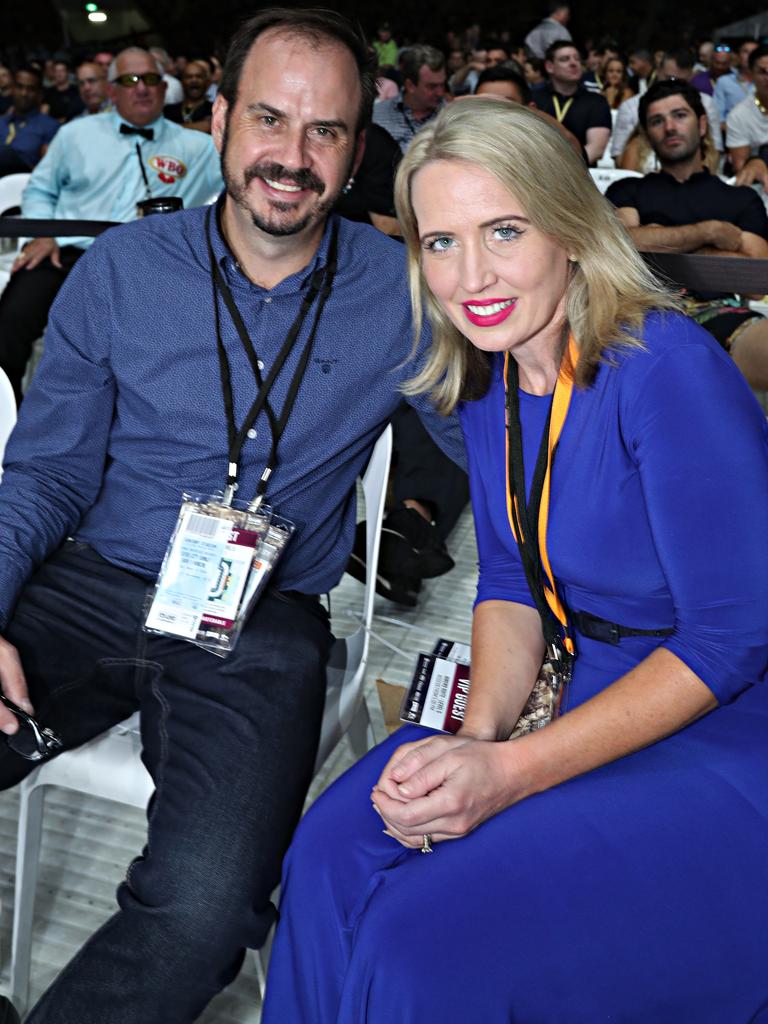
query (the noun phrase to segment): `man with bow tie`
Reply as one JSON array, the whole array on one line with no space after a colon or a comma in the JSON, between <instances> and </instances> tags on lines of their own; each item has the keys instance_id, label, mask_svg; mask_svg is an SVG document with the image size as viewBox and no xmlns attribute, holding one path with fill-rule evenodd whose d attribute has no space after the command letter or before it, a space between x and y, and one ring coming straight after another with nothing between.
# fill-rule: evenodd
<instances>
[{"instance_id":1,"label":"man with bow tie","mask_svg":"<svg viewBox=\"0 0 768 1024\"><path fill-rule=\"evenodd\" d=\"M132 47L122 51L111 64L108 77L112 111L77 120L63 127L34 171L22 197L22 216L33 218L75 220L129 221L136 217L136 203L148 198L181 197L186 208L203 205L222 188L219 158L211 139L201 133L191 133L162 117L166 86L155 60L146 51ZM14 264L13 275L0 300L0 365L9 377L20 401L21 383L34 341L42 334L52 302L69 271L93 239L89 237L36 238L26 245Z\"/></svg>"}]
</instances>

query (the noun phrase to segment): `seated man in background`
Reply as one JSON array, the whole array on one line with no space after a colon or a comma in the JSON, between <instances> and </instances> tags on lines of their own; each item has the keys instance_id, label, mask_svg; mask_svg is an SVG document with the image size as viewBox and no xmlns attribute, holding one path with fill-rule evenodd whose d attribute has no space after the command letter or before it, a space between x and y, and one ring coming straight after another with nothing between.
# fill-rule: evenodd
<instances>
[{"instance_id":1,"label":"seated man in background","mask_svg":"<svg viewBox=\"0 0 768 1024\"><path fill-rule=\"evenodd\" d=\"M47 107L47 113L61 124L67 123L83 111L83 103L78 88L73 82L71 76L71 67L68 61L61 59L54 61L53 70L53 81L51 86L44 91L44 102Z\"/></svg>"},{"instance_id":2,"label":"seated man in background","mask_svg":"<svg viewBox=\"0 0 768 1024\"><path fill-rule=\"evenodd\" d=\"M754 86L754 94L747 97L731 109L726 121L726 143L734 170L737 174L751 155L756 155L760 147L768 143L768 45L762 45L752 50L749 56L749 64Z\"/></svg>"},{"instance_id":3,"label":"seated man in background","mask_svg":"<svg viewBox=\"0 0 768 1024\"><path fill-rule=\"evenodd\" d=\"M401 63L403 86L401 93L398 97L376 103L374 107L373 121L385 129L395 140L404 153L415 134L434 119L444 104L446 85L445 64L443 54L431 46L418 45L409 48L402 56Z\"/></svg>"},{"instance_id":4,"label":"seated man in background","mask_svg":"<svg viewBox=\"0 0 768 1024\"><path fill-rule=\"evenodd\" d=\"M702 167L702 143L709 131L700 93L686 82L662 81L652 86L640 100L639 117L662 168L642 178L628 178L613 183L606 192L639 251L703 253L741 257L768 258L768 215L758 195L749 188L728 185ZM728 351L753 388L768 389L768 320L730 298L689 296L686 310Z\"/></svg>"},{"instance_id":5,"label":"seated man in background","mask_svg":"<svg viewBox=\"0 0 768 1024\"><path fill-rule=\"evenodd\" d=\"M602 156L611 134L612 121L610 108L604 97L588 90L581 82L583 68L579 51L573 43L561 41L553 43L547 51L544 64L550 81L535 91L533 97L537 109L551 115L577 138L582 147L584 157L589 166L595 166Z\"/></svg>"},{"instance_id":6,"label":"seated man in background","mask_svg":"<svg viewBox=\"0 0 768 1024\"><path fill-rule=\"evenodd\" d=\"M222 186L218 155L209 136L185 131L162 118L165 85L157 65L146 51L129 47L113 62L109 89L115 111L75 120L62 128L46 156L30 179L22 199L22 216L32 218L128 221L136 216L136 202L150 197L179 196L187 207L205 204ZM0 365L9 377L20 402L21 384L34 341L43 333L49 308L68 273L93 239L85 237L35 238L24 247L13 266L13 276L0 298Z\"/></svg>"},{"instance_id":7,"label":"seated man in background","mask_svg":"<svg viewBox=\"0 0 768 1024\"><path fill-rule=\"evenodd\" d=\"M714 99L717 107L722 131L726 130L727 117L733 107L749 96L754 95L754 86L751 72L749 68L749 57L759 44L753 40L746 40L737 49L737 64L729 73L718 78L714 88Z\"/></svg>"},{"instance_id":8,"label":"seated man in background","mask_svg":"<svg viewBox=\"0 0 768 1024\"><path fill-rule=\"evenodd\" d=\"M164 115L167 119L188 128L210 134L211 125L212 103L206 95L211 83L211 71L206 60L192 60L187 63L181 76L184 97L183 102L164 106Z\"/></svg>"},{"instance_id":9,"label":"seated man in background","mask_svg":"<svg viewBox=\"0 0 768 1024\"><path fill-rule=\"evenodd\" d=\"M111 109L111 102L108 95L108 89L107 70L94 61L85 61L76 68L77 83L84 109L79 116L83 117L99 113L103 113Z\"/></svg>"},{"instance_id":10,"label":"seated man in background","mask_svg":"<svg viewBox=\"0 0 768 1024\"><path fill-rule=\"evenodd\" d=\"M619 167L619 161L638 124L640 94L625 100L618 109L610 142L610 154ZM660 81L673 78L687 83L693 74L694 58L691 51L683 49L664 53L655 81ZM723 143L722 136L718 128L719 123L717 109L713 98L705 93L701 93L702 104L707 117L713 142L719 152L723 152Z\"/></svg>"},{"instance_id":11,"label":"seated man in background","mask_svg":"<svg viewBox=\"0 0 768 1024\"><path fill-rule=\"evenodd\" d=\"M13 76L12 93L13 104L9 111L0 118L0 176L16 173L29 173L41 159L59 128L59 122L40 111L43 95L42 84L42 75L39 69L32 65L24 65L17 68Z\"/></svg>"}]
</instances>

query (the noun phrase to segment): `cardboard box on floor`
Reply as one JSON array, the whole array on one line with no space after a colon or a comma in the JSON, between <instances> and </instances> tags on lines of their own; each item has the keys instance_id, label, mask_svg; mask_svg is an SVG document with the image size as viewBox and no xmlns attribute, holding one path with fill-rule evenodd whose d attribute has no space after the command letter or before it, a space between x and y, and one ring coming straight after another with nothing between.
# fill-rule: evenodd
<instances>
[{"instance_id":1,"label":"cardboard box on floor","mask_svg":"<svg viewBox=\"0 0 768 1024\"><path fill-rule=\"evenodd\" d=\"M400 719L400 709L406 688L401 685L390 684L381 679L377 679L376 685L386 728L390 734L403 725Z\"/></svg>"}]
</instances>

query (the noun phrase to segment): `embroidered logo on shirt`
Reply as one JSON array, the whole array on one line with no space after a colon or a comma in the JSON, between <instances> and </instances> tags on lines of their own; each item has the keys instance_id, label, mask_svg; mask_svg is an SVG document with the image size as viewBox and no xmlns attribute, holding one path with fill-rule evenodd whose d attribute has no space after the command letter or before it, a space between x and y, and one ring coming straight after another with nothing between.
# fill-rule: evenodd
<instances>
[{"instance_id":1,"label":"embroidered logo on shirt","mask_svg":"<svg viewBox=\"0 0 768 1024\"><path fill-rule=\"evenodd\" d=\"M181 178L187 173L187 169L184 163L179 159L175 157L164 155L155 155L149 159L149 164L157 173L160 180L168 184L173 184L176 180Z\"/></svg>"}]
</instances>

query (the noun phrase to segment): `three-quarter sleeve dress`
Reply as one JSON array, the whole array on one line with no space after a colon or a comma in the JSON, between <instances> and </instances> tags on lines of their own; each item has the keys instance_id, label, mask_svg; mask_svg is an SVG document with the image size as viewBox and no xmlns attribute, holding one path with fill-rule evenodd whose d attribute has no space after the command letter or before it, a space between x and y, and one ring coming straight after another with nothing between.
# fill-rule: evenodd
<instances>
[{"instance_id":1,"label":"three-quarter sleeve dress","mask_svg":"<svg viewBox=\"0 0 768 1024\"><path fill-rule=\"evenodd\" d=\"M370 790L397 744L425 734L414 726L401 730L356 765L315 804L299 828L285 866L281 918L271 964L264 1023L387 1024L476 1024L768 1024L768 432L764 415L732 362L705 331L677 313L649 315L640 347L616 346L588 388L575 390L554 462L547 545L561 595L569 608L637 629L673 629L669 637L633 636L612 645L576 634L577 658L567 707L587 701L663 645L707 684L719 703L715 710L666 739L511 806L461 840L439 843L430 857L405 849L386 836L370 804ZM499 357L485 398L462 407L480 564L477 601L504 600L532 604L506 513L504 390ZM551 398L519 394L526 475L529 482Z\"/></svg>"}]
</instances>

